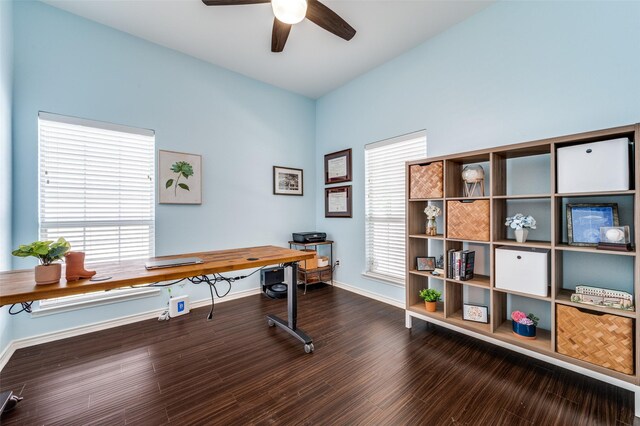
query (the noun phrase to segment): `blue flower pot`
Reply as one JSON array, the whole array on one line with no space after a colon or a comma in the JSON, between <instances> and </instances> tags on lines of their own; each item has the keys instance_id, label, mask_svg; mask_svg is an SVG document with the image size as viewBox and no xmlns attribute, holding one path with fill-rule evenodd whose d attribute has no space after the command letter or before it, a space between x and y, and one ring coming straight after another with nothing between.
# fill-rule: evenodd
<instances>
[{"instance_id":1,"label":"blue flower pot","mask_svg":"<svg viewBox=\"0 0 640 426\"><path fill-rule=\"evenodd\" d=\"M519 322L512 321L513 331L517 336L523 338L532 340L536 338L536 326L532 325L526 325L518 323Z\"/></svg>"}]
</instances>

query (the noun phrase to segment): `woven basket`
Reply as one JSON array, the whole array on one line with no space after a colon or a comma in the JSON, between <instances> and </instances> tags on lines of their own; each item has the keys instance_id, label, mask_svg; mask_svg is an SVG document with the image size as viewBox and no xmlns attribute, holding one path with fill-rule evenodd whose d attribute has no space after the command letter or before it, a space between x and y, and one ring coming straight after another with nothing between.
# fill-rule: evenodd
<instances>
[{"instance_id":1,"label":"woven basket","mask_svg":"<svg viewBox=\"0 0 640 426\"><path fill-rule=\"evenodd\" d=\"M439 161L426 165L414 165L410 166L410 199L433 198L439 198L443 197L443 163Z\"/></svg>"},{"instance_id":2,"label":"woven basket","mask_svg":"<svg viewBox=\"0 0 640 426\"><path fill-rule=\"evenodd\" d=\"M573 307L562 305L557 305L557 352L575 358L626 374L634 374L634 342L633 319L609 314L588 313Z\"/></svg>"},{"instance_id":3,"label":"woven basket","mask_svg":"<svg viewBox=\"0 0 640 426\"><path fill-rule=\"evenodd\" d=\"M455 201L447 201L447 238L480 241L489 241L490 237L490 207L489 200L476 200L471 202Z\"/></svg>"}]
</instances>

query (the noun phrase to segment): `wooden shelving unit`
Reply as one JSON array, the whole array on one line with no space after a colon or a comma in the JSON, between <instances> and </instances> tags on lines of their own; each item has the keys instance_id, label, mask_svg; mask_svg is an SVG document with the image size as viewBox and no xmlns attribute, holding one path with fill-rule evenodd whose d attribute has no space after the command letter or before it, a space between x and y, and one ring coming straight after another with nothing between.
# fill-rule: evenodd
<instances>
[{"instance_id":1,"label":"wooden shelving unit","mask_svg":"<svg viewBox=\"0 0 640 426\"><path fill-rule=\"evenodd\" d=\"M640 124L632 125L446 156L423 159L407 163L407 239L406 313L408 328L412 319L437 320L439 324L461 328L478 335L490 337L492 342L521 348L591 371L599 378L603 375L635 385L640 385L640 334L637 309L640 290L640 265L635 251L623 252L567 245L565 206L567 202L595 202L615 202L624 198L630 224L621 220L620 225L630 225L633 244L640 240L640 193L639 189L640 157L636 149L630 165L633 178L629 190L579 193L558 193L556 187L556 153L558 148L625 137L634 143L640 139ZM608 314L633 319L634 374L627 374L567 356L557 352L556 309L559 305L573 307L594 315ZM633 292L636 312L571 302L570 296L575 283L569 263L581 256L593 257L600 262L614 262L617 268L628 268L629 284ZM521 247L550 250L550 284L546 297L495 288L495 249L503 246L514 248ZM461 175L464 165L481 164L485 172L485 196L470 198L474 200L488 200L490 205L490 241L478 241L449 238L447 231L447 202L465 200ZM444 256L447 271L447 250L452 248L476 250L475 279L460 281L416 270L415 258L419 256ZM430 199L410 199L410 167L417 165L424 166L435 162L443 162L443 196ZM532 311L526 308L519 308L520 304L538 306L535 314L542 319L535 340L519 339L512 331L510 312L516 309ZM527 208L538 209L534 216L543 229L532 231L526 243L518 243L504 224L506 217L518 212L530 214ZM420 289L433 286L443 291L443 299L435 313L427 313L418 295ZM489 324L462 320L462 307L464 303L488 305ZM438 222L438 236L426 236L424 208L431 203L439 206L443 213ZM536 182L521 183L523 172L526 180L534 174Z\"/></svg>"}]
</instances>

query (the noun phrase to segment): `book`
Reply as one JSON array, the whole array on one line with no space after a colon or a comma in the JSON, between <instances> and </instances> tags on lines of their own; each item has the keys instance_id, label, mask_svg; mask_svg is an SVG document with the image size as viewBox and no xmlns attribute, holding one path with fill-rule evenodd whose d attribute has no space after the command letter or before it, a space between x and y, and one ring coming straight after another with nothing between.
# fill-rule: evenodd
<instances>
[{"instance_id":1,"label":"book","mask_svg":"<svg viewBox=\"0 0 640 426\"><path fill-rule=\"evenodd\" d=\"M475 251L465 250L467 251L462 252L462 265L463 265L461 273L461 280L464 281L469 280L474 278L475 255Z\"/></svg>"}]
</instances>

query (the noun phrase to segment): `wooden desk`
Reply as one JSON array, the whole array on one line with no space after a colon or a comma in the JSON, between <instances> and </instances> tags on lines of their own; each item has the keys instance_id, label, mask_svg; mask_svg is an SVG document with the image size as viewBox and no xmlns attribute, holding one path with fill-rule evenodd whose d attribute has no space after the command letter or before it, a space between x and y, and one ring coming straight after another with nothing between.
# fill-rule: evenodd
<instances>
[{"instance_id":1,"label":"wooden desk","mask_svg":"<svg viewBox=\"0 0 640 426\"><path fill-rule=\"evenodd\" d=\"M67 283L63 276L59 284L35 285L34 269L5 272L0 272L0 306L112 289L212 274L279 264L284 264L292 269L292 276L295 284L297 275L297 261L310 259L314 257L313 253L272 246L255 247L157 257L152 260L159 260L189 257L198 257L204 260L202 264L191 265L151 270L146 270L144 265L147 260L135 260L120 262L88 265L88 269L95 269L98 276L112 276L110 280L93 282L88 279L84 279ZM313 350L312 340L297 327L297 285L290 285L288 295L288 323L273 315L268 315L268 325L282 328L305 344L305 351L309 352Z\"/></svg>"}]
</instances>

